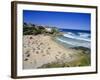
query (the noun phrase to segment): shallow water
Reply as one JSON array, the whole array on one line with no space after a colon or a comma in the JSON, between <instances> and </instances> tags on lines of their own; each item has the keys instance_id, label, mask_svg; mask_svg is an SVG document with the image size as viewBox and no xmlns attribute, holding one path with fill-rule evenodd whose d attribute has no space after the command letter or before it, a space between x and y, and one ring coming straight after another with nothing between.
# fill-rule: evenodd
<instances>
[{"instance_id":1,"label":"shallow water","mask_svg":"<svg viewBox=\"0 0 100 80\"><path fill-rule=\"evenodd\" d=\"M56 39L57 42L68 47L75 47L80 46L90 48L91 46L90 47L90 42L86 41L73 39L61 36L57 36Z\"/></svg>"}]
</instances>

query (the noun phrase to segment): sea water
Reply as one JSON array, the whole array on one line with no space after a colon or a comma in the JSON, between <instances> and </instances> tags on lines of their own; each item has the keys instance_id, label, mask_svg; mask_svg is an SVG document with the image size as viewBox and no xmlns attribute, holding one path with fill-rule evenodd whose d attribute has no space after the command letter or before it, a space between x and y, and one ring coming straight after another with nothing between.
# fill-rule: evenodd
<instances>
[{"instance_id":1,"label":"sea water","mask_svg":"<svg viewBox=\"0 0 100 80\"><path fill-rule=\"evenodd\" d=\"M91 32L86 30L78 30L64 29L59 29L59 31L63 33L61 36L57 36L57 38L55 38L59 41L57 42L60 42L65 45L72 47L75 47L80 46L90 48L91 46Z\"/></svg>"}]
</instances>

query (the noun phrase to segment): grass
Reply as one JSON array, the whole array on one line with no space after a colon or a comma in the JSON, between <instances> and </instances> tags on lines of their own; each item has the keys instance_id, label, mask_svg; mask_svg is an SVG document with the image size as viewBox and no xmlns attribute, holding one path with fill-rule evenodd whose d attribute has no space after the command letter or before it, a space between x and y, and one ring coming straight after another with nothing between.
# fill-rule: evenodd
<instances>
[{"instance_id":1,"label":"grass","mask_svg":"<svg viewBox=\"0 0 100 80\"><path fill-rule=\"evenodd\" d=\"M66 63L61 62L63 63L56 62L52 62L52 63L45 64L38 68L54 68L67 67L75 67L82 66L80 67L85 66L90 66L90 55L89 54L85 54L81 55L83 54L79 55L81 54L77 55L80 57L76 60L69 62L64 62Z\"/></svg>"},{"instance_id":2,"label":"grass","mask_svg":"<svg viewBox=\"0 0 100 80\"><path fill-rule=\"evenodd\" d=\"M79 66L89 66L90 64L90 56L86 54L85 54L81 56L80 55L79 59L76 60L68 63L65 65L68 65L72 67Z\"/></svg>"}]
</instances>

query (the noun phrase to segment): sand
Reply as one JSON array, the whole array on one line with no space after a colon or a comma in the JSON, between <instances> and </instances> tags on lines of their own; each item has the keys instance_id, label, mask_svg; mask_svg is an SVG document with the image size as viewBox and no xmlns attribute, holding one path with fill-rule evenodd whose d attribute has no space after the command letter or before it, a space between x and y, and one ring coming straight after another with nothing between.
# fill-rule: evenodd
<instances>
[{"instance_id":1,"label":"sand","mask_svg":"<svg viewBox=\"0 0 100 80\"><path fill-rule=\"evenodd\" d=\"M68 62L73 61L76 59L77 59L77 53L79 52L73 49L65 48L61 45L52 40L52 37L47 35L35 35L37 36L33 35L24 35L23 38L23 68L26 69L34 69L40 67L45 64L55 62L62 62L60 63L64 62Z\"/></svg>"}]
</instances>

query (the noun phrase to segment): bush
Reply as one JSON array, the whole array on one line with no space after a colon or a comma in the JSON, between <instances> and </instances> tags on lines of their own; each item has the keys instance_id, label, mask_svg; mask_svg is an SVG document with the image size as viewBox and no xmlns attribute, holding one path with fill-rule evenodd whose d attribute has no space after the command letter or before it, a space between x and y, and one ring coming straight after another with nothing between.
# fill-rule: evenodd
<instances>
[{"instance_id":1,"label":"bush","mask_svg":"<svg viewBox=\"0 0 100 80\"><path fill-rule=\"evenodd\" d=\"M23 35L32 35L45 34L55 34L55 36L58 32L57 28L53 27L51 32L46 31L46 30L44 26L38 26L34 24L31 24L23 23Z\"/></svg>"}]
</instances>

